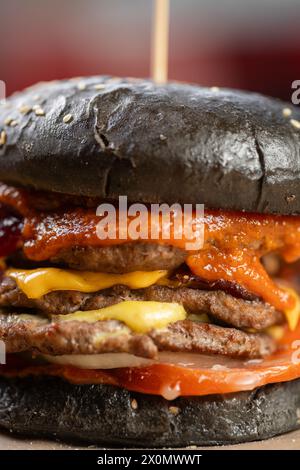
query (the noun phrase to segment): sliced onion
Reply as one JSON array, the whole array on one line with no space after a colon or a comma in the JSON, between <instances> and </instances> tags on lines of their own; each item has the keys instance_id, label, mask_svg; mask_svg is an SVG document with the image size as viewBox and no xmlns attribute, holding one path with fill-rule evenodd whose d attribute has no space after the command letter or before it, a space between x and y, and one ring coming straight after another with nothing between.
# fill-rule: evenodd
<instances>
[{"instance_id":1,"label":"sliced onion","mask_svg":"<svg viewBox=\"0 0 300 470\"><path fill-rule=\"evenodd\" d=\"M234 359L220 355L206 355L193 353L169 352L160 352L156 360L142 358L128 353L109 353L85 355L63 355L59 356L43 355L43 358L49 362L61 365L68 365L84 369L108 369L132 367L140 367L150 365L155 363L170 364L193 369L206 369L229 368L229 369L247 366L248 364L246 360L238 359Z\"/></svg>"},{"instance_id":2,"label":"sliced onion","mask_svg":"<svg viewBox=\"0 0 300 470\"><path fill-rule=\"evenodd\" d=\"M232 358L227 356L217 354L211 355L201 354L197 353L183 352L160 352L158 356L158 362L164 364L172 364L177 366L184 367L192 369L215 369L219 367L232 369L235 368L242 367L247 364L245 359Z\"/></svg>"},{"instance_id":3,"label":"sliced onion","mask_svg":"<svg viewBox=\"0 0 300 470\"><path fill-rule=\"evenodd\" d=\"M138 357L138 356L126 353L104 353L102 354L80 355L63 355L59 356L43 355L44 358L49 362L61 365L68 365L83 369L108 369L128 367L136 367L150 365L157 361Z\"/></svg>"}]
</instances>

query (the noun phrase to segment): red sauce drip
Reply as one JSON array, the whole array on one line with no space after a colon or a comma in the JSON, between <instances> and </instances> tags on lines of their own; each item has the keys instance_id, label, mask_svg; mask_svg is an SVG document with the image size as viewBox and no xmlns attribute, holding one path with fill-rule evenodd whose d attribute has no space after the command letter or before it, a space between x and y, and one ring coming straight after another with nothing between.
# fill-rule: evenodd
<instances>
[{"instance_id":1,"label":"red sauce drip","mask_svg":"<svg viewBox=\"0 0 300 470\"><path fill-rule=\"evenodd\" d=\"M261 257L271 252L278 252L286 261L290 262L300 257L300 217L292 217L237 213L233 213L221 211L206 211L204 219L205 228L204 245L202 249L196 252L189 252L186 262L193 273L210 282L222 279L229 282L238 284L247 290L266 300L280 310L293 307L295 300L289 294L274 283L265 270L260 261ZM73 209L62 213L40 214L33 217L27 217L23 232L24 242L24 252L28 258L38 261L46 260L55 255L59 250L76 246L99 246L125 243L131 240L129 236L126 240L117 238L113 240L99 240L96 231L96 226L100 219L95 214L94 210ZM182 239L178 240L171 237L166 240L160 238L157 243L170 244L184 249L186 240ZM146 242L153 242L150 237Z\"/></svg>"}]
</instances>

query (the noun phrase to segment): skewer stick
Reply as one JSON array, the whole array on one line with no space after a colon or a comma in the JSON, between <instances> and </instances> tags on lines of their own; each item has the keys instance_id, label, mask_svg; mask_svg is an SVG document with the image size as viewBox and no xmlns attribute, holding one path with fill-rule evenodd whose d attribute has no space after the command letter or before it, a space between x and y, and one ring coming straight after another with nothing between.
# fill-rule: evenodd
<instances>
[{"instance_id":1,"label":"skewer stick","mask_svg":"<svg viewBox=\"0 0 300 470\"><path fill-rule=\"evenodd\" d=\"M154 0L155 4L154 5L153 31L152 42L152 54L151 75L153 80L157 83L165 83L168 78L168 56L169 34L169 0Z\"/></svg>"}]
</instances>

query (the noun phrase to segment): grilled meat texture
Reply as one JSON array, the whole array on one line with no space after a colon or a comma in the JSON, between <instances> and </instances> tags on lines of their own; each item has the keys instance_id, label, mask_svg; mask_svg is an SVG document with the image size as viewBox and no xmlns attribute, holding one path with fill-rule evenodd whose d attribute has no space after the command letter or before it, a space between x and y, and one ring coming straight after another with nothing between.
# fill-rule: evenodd
<instances>
[{"instance_id":1,"label":"grilled meat texture","mask_svg":"<svg viewBox=\"0 0 300 470\"><path fill-rule=\"evenodd\" d=\"M284 315L272 306L259 300L252 301L236 298L220 290L210 291L182 287L174 288L156 285L144 289L132 290L124 286L118 286L93 293L84 293L77 291L57 291L49 293L38 299L28 299L24 293L19 289L14 279L5 276L0 284L0 306L4 307L31 308L37 309L49 314L65 314L74 312L78 310L95 310L127 300L174 302L183 305L187 312L195 314L205 313L222 322L240 328L252 328L256 330L262 330L275 324L280 324L284 322Z\"/></svg>"},{"instance_id":2,"label":"grilled meat texture","mask_svg":"<svg viewBox=\"0 0 300 470\"><path fill-rule=\"evenodd\" d=\"M220 354L232 357L249 358L257 358L272 353L276 347L275 341L267 335L248 333L232 328L224 328L219 326L203 323L197 323L189 320L179 321L162 330L153 330L145 334L134 333L121 322L113 320L100 321L93 323L81 321L60 321L55 319L51 320L37 315L25 315L0 313L0 337L6 344L6 352L11 353L27 351L53 355L74 354L92 354L114 352L125 352L146 358L155 359L159 351L189 352L209 354Z\"/></svg>"},{"instance_id":3,"label":"grilled meat texture","mask_svg":"<svg viewBox=\"0 0 300 470\"><path fill-rule=\"evenodd\" d=\"M56 256L50 259L51 263L67 266L73 269L82 270L87 270L100 272L122 273L136 271L151 271L161 269L172 270L184 263L186 256L185 251L170 245L162 245L151 243L138 243L126 243L118 245L95 247L82 247L76 246L69 249L64 249L58 252Z\"/></svg>"}]
</instances>

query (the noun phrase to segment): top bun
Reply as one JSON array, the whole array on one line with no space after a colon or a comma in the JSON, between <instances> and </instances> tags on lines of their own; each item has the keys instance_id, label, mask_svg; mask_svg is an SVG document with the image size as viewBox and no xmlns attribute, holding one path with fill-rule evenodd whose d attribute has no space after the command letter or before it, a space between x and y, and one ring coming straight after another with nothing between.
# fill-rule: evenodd
<instances>
[{"instance_id":1,"label":"top bun","mask_svg":"<svg viewBox=\"0 0 300 470\"><path fill-rule=\"evenodd\" d=\"M41 83L13 95L0 105L0 180L37 189L86 196L115 199L120 195L127 195L130 201L179 203L204 203L206 207L267 213L293 214L300 213L300 111L283 102L256 94L225 89L207 88L176 83L157 85L149 81L96 76L92 77Z\"/></svg>"}]
</instances>

